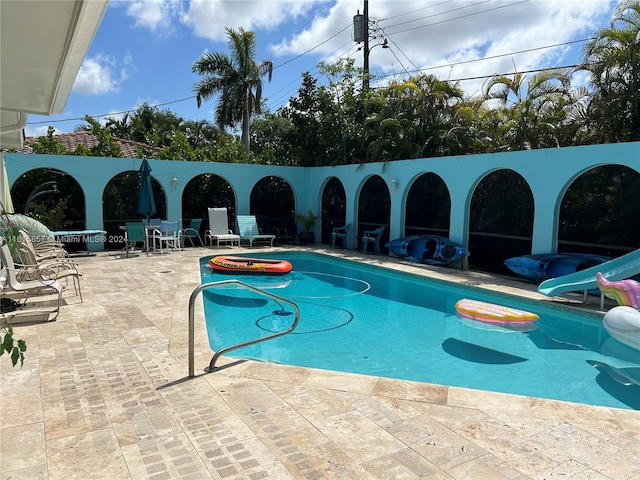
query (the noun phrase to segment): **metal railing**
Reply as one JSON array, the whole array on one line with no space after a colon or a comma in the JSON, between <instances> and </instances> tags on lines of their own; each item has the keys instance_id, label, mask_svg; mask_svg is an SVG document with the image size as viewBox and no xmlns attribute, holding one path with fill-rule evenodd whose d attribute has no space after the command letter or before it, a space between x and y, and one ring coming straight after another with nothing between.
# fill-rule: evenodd
<instances>
[{"instance_id":1,"label":"metal railing","mask_svg":"<svg viewBox=\"0 0 640 480\"><path fill-rule=\"evenodd\" d=\"M300 316L300 312L298 307L294 302L266 291L247 284L239 280L233 279L207 283L198 286L192 293L189 302L189 321L188 325L189 335L188 343L189 355L189 377L195 377L195 303L199 294L205 290L227 284L234 284L240 287L271 299L278 303L281 307L285 304L290 306L294 312L294 318L290 327L284 330L244 342L224 347L218 350L213 356L210 362L209 367L205 368L205 372L210 373L215 371L215 363L222 355L231 351L275 338L290 333L297 327Z\"/></svg>"}]
</instances>

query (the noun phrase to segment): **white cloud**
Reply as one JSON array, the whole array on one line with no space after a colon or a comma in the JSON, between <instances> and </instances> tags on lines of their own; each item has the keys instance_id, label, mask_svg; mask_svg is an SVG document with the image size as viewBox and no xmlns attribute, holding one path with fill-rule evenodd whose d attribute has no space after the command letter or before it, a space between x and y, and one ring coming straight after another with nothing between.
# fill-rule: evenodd
<instances>
[{"instance_id":1,"label":"white cloud","mask_svg":"<svg viewBox=\"0 0 640 480\"><path fill-rule=\"evenodd\" d=\"M31 126L27 125L25 128L25 137L38 137L47 135L49 126L45 125ZM68 133L64 131L54 127L54 134Z\"/></svg>"},{"instance_id":2,"label":"white cloud","mask_svg":"<svg viewBox=\"0 0 640 480\"><path fill-rule=\"evenodd\" d=\"M182 14L182 10L183 6L181 0L137 0L128 2L126 13L135 19L135 26L146 28L153 32L162 36L169 36L174 32L173 22L176 18L180 18Z\"/></svg>"},{"instance_id":3,"label":"white cloud","mask_svg":"<svg viewBox=\"0 0 640 480\"><path fill-rule=\"evenodd\" d=\"M253 31L261 29L272 30L281 25L305 14L315 4L325 0L281 0L277 1L271 0L238 0L234 1L224 0L192 0L189 8L182 18L183 23L193 29L194 35L216 41L226 41L226 27L235 29L242 28L247 31Z\"/></svg>"},{"instance_id":4,"label":"white cloud","mask_svg":"<svg viewBox=\"0 0 640 480\"><path fill-rule=\"evenodd\" d=\"M117 73L115 72L118 68L118 62L115 57L103 54L99 54L93 57L85 59L74 82L73 91L87 95L101 95L118 91L121 83L128 78L128 69L132 64L130 55L125 59L124 66L120 68Z\"/></svg>"}]
</instances>

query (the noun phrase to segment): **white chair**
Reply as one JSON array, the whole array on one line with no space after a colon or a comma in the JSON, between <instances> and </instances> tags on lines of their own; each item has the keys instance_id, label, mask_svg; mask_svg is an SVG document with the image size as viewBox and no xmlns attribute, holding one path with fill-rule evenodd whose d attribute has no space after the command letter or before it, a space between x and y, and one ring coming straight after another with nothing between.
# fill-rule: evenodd
<instances>
[{"instance_id":1,"label":"white chair","mask_svg":"<svg viewBox=\"0 0 640 480\"><path fill-rule=\"evenodd\" d=\"M240 246L240 235L235 234L228 228L228 217L227 208L223 207L218 207L214 208L208 208L209 228L205 233L205 237L209 242L209 246L213 246L213 241L216 240L216 246L219 247L221 242L226 243L230 243L232 247L233 245Z\"/></svg>"},{"instance_id":2,"label":"white chair","mask_svg":"<svg viewBox=\"0 0 640 480\"><path fill-rule=\"evenodd\" d=\"M156 251L156 242L158 243L161 255L163 252L163 245L169 248L179 250L181 249L181 221L166 221L162 220L159 229L154 229L151 235L151 240L153 244L153 250Z\"/></svg>"}]
</instances>

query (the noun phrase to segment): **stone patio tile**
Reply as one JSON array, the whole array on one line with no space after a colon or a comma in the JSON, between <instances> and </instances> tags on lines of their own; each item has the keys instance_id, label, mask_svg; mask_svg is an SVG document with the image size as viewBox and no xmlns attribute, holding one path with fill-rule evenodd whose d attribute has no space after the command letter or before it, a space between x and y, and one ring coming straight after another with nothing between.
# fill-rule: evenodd
<instances>
[{"instance_id":1,"label":"stone patio tile","mask_svg":"<svg viewBox=\"0 0 640 480\"><path fill-rule=\"evenodd\" d=\"M352 410L343 413L313 420L313 424L329 438L334 445L358 463L364 463L376 458L403 450L405 446L399 439L357 411ZM358 440L362 438L367 438L366 443Z\"/></svg>"},{"instance_id":2,"label":"stone patio tile","mask_svg":"<svg viewBox=\"0 0 640 480\"><path fill-rule=\"evenodd\" d=\"M111 428L57 438L47 442L47 460L49 467L49 480L57 480L103 478L112 480L129 479L130 475L124 460L122 451Z\"/></svg>"},{"instance_id":3,"label":"stone patio tile","mask_svg":"<svg viewBox=\"0 0 640 480\"><path fill-rule=\"evenodd\" d=\"M0 460L0 473L6 475L15 470L22 470L33 467L38 471L42 470L42 466L47 464L47 446L45 441L44 426L42 422L0 428L0 447L1 451Z\"/></svg>"}]
</instances>

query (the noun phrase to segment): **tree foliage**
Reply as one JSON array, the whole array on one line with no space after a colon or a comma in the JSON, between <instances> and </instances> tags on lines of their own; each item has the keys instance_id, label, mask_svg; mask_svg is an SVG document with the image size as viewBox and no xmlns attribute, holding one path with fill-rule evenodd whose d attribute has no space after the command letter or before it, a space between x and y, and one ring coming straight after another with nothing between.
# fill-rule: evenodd
<instances>
[{"instance_id":1,"label":"tree foliage","mask_svg":"<svg viewBox=\"0 0 640 480\"><path fill-rule=\"evenodd\" d=\"M610 23L610 27L604 29L592 40L585 45L583 68L589 72L592 86L591 94L592 98L588 110L588 124L592 134L590 139L592 143L602 143L640 140L640 0L625 0L619 4Z\"/></svg>"},{"instance_id":2,"label":"tree foliage","mask_svg":"<svg viewBox=\"0 0 640 480\"><path fill-rule=\"evenodd\" d=\"M267 75L269 82L272 78L273 66L272 61L265 61L259 64L255 61L256 45L254 33L241 28L237 31L228 27L226 31L229 38L228 44L231 54L229 55L217 52L206 52L194 63L192 71L205 77L194 85L198 108L202 102L216 95L220 95L215 111L215 120L220 129L242 125L242 142L247 153L250 151L250 119L252 115L261 113L262 77Z\"/></svg>"},{"instance_id":3,"label":"tree foliage","mask_svg":"<svg viewBox=\"0 0 640 480\"><path fill-rule=\"evenodd\" d=\"M12 326L3 317L2 321L0 324L0 357L6 352L9 356L13 366L15 367L19 360L22 367L24 360L24 352L26 352L27 348L26 342L21 339L14 339L14 334Z\"/></svg>"}]
</instances>

